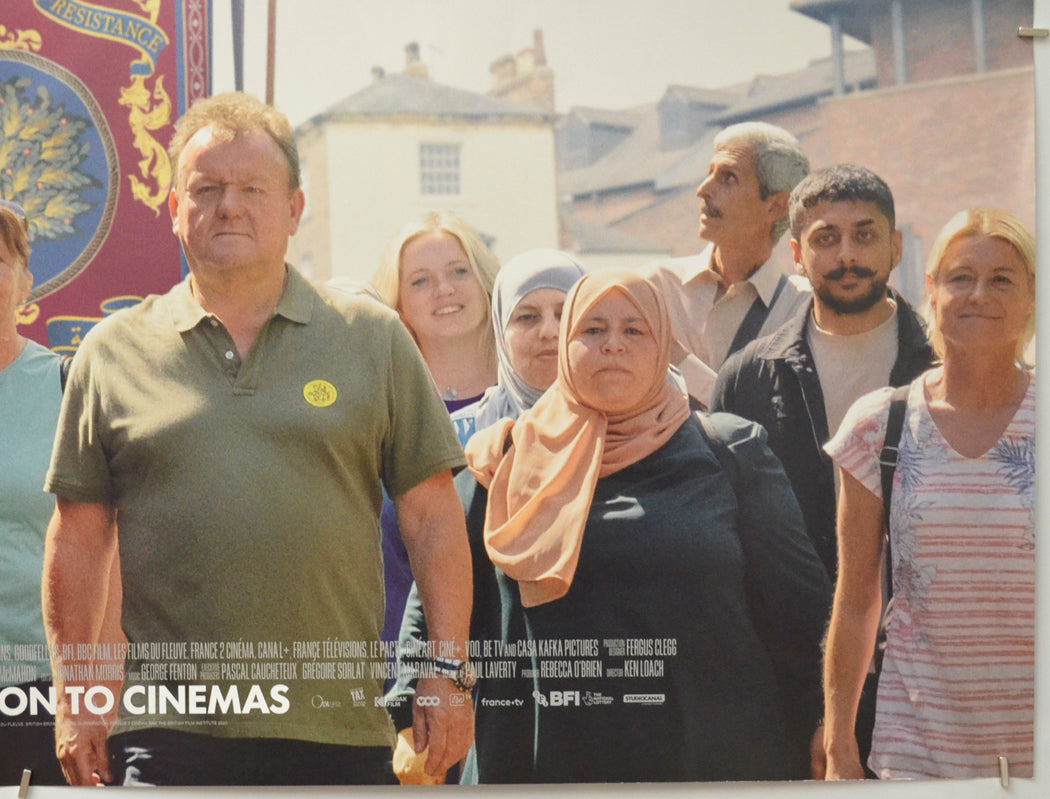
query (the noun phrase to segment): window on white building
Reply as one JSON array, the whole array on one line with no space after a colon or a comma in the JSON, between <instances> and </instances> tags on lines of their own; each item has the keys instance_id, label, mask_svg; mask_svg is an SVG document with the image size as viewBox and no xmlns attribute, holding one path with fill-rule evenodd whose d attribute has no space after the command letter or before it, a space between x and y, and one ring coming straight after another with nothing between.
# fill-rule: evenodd
<instances>
[{"instance_id":1,"label":"window on white building","mask_svg":"<svg viewBox=\"0 0 1050 799\"><path fill-rule=\"evenodd\" d=\"M420 147L420 189L422 195L460 195L460 144L430 144L422 143Z\"/></svg>"}]
</instances>

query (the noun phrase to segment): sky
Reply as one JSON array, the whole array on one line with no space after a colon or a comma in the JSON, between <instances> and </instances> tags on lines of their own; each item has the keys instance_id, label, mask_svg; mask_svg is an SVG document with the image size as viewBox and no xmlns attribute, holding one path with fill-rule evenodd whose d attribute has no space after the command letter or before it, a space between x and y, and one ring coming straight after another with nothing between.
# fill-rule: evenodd
<instances>
[{"instance_id":1,"label":"sky","mask_svg":"<svg viewBox=\"0 0 1050 799\"><path fill-rule=\"evenodd\" d=\"M624 108L657 101L669 84L719 88L750 80L754 75L786 73L832 53L828 27L789 9L791 0L367 0L277 0L275 104L297 125L369 84L374 65L393 73L404 69L406 44L415 41L434 81L480 93L490 89L490 64L498 58L532 45L534 29L542 29L548 64L554 71L556 111L564 112L573 106ZM267 0L245 0L244 89L262 98L265 94ZM213 92L234 89L230 0L213 0ZM847 48L860 45L847 39Z\"/></svg>"}]
</instances>

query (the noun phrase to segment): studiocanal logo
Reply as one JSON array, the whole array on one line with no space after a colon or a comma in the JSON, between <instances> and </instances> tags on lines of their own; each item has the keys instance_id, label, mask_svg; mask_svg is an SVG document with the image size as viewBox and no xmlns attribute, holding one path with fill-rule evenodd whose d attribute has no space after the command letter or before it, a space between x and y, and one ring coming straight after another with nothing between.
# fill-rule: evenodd
<instances>
[{"instance_id":1,"label":"studiocanal logo","mask_svg":"<svg viewBox=\"0 0 1050 799\"><path fill-rule=\"evenodd\" d=\"M626 704L661 705L665 703L665 694L625 694L622 701Z\"/></svg>"}]
</instances>

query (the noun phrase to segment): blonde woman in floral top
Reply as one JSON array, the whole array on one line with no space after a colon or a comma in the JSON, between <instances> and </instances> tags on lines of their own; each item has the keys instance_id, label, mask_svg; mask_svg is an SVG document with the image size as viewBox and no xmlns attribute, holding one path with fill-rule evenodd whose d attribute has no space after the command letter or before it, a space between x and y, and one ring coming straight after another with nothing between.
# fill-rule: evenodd
<instances>
[{"instance_id":1,"label":"blonde woman in floral top","mask_svg":"<svg viewBox=\"0 0 1050 799\"><path fill-rule=\"evenodd\" d=\"M910 384L889 518L893 595L869 766L882 778L969 778L997 776L999 756L1006 756L1014 776L1033 775L1035 565L1034 548L1035 379L1021 357L1034 332L1035 288L1033 236L1018 219L1000 210L975 209L955 215L934 242L926 276L931 339L943 363ZM879 464L891 393L888 388L858 399L827 449L843 474L838 519L839 571L825 664L827 778L862 778L852 723L881 611L880 577L885 527Z\"/></svg>"}]
</instances>

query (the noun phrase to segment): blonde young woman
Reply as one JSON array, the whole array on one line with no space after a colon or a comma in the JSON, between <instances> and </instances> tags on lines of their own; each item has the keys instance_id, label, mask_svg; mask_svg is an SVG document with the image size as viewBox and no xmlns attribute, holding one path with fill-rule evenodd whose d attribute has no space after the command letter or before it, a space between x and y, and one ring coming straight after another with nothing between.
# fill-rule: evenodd
<instances>
[{"instance_id":1,"label":"blonde young woman","mask_svg":"<svg viewBox=\"0 0 1050 799\"><path fill-rule=\"evenodd\" d=\"M853 728L857 702L876 634L881 606L880 570L887 520L892 564L893 599L878 695L870 766L880 778L972 778L998 775L998 756L1007 756L1012 774L1029 778L1033 771L1034 617L1035 379L1021 357L1035 330L1035 246L1033 236L1015 216L1003 211L979 208L959 213L943 229L931 249L926 280L931 341L943 364L917 378L909 388L888 521L883 506L878 458L885 438L891 389L877 391L856 401L827 449L842 473L838 520L839 570L825 666L827 778L862 778Z\"/></svg>"},{"instance_id":2,"label":"blonde young woman","mask_svg":"<svg viewBox=\"0 0 1050 799\"><path fill-rule=\"evenodd\" d=\"M500 264L477 232L460 217L450 212L433 212L404 227L387 248L373 282L386 303L396 310L415 339L443 398L452 410L478 400L485 389L495 384L497 375L496 353L489 313L493 284Z\"/></svg>"},{"instance_id":3,"label":"blonde young woman","mask_svg":"<svg viewBox=\"0 0 1050 799\"><path fill-rule=\"evenodd\" d=\"M486 389L497 382L497 360L489 309L494 281L500 265L477 231L458 215L446 211L427 213L418 220L405 225L387 247L372 283L385 302L397 311L419 347L428 368L450 413L477 402ZM414 580L391 500L385 497L381 517L386 593L386 614L381 640L396 642L406 599Z\"/></svg>"}]
</instances>

